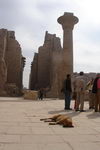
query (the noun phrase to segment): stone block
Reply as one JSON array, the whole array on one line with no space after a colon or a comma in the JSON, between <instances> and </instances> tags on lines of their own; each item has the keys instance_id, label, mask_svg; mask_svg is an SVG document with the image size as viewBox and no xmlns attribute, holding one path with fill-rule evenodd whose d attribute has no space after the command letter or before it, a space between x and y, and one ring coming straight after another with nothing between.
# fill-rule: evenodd
<instances>
[{"instance_id":1,"label":"stone block","mask_svg":"<svg viewBox=\"0 0 100 150\"><path fill-rule=\"evenodd\" d=\"M11 96L17 97L15 96L19 96L19 90L15 83L9 83L5 85L5 90L7 93L7 95L13 97Z\"/></svg>"},{"instance_id":2,"label":"stone block","mask_svg":"<svg viewBox=\"0 0 100 150\"><path fill-rule=\"evenodd\" d=\"M37 100L38 98L38 91L28 90L26 91L25 91L24 95L24 99Z\"/></svg>"}]
</instances>

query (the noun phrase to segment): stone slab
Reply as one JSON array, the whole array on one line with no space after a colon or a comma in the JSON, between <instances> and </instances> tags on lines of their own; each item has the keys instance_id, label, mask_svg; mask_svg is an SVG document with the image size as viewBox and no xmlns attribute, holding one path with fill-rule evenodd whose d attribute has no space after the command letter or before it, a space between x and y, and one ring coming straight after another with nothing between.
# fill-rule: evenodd
<instances>
[{"instance_id":1,"label":"stone slab","mask_svg":"<svg viewBox=\"0 0 100 150\"><path fill-rule=\"evenodd\" d=\"M24 95L24 99L35 100L39 99L38 98L38 92L36 91L28 90L26 91L25 91Z\"/></svg>"}]
</instances>

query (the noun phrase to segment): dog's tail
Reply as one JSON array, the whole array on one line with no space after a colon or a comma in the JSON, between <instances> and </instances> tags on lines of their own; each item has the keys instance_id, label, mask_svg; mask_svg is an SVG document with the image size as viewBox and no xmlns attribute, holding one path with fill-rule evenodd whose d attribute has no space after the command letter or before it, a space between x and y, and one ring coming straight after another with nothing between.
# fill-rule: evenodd
<instances>
[{"instance_id":1,"label":"dog's tail","mask_svg":"<svg viewBox=\"0 0 100 150\"><path fill-rule=\"evenodd\" d=\"M42 118L41 120L40 118L40 121L44 121L45 119L46 118Z\"/></svg>"}]
</instances>

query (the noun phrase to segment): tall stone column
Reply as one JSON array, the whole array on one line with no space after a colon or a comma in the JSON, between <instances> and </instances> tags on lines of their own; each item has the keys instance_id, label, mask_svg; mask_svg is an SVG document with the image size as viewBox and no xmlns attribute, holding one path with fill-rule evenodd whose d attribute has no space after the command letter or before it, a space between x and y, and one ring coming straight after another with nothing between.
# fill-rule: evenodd
<instances>
[{"instance_id":1,"label":"tall stone column","mask_svg":"<svg viewBox=\"0 0 100 150\"><path fill-rule=\"evenodd\" d=\"M69 74L73 73L73 35L72 31L75 24L78 23L78 18L73 15L73 13L69 13L65 12L63 16L59 17L57 21L58 21L58 23L62 25L63 31L63 60L62 64L63 62L63 67L61 68L64 68L66 70L64 74L71 73Z\"/></svg>"}]
</instances>

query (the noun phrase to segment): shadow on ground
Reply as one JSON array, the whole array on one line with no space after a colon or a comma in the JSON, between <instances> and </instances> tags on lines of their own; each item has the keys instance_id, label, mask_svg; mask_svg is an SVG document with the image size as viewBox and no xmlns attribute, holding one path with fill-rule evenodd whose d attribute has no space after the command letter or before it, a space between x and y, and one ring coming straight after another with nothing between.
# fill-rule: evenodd
<instances>
[{"instance_id":1,"label":"shadow on ground","mask_svg":"<svg viewBox=\"0 0 100 150\"><path fill-rule=\"evenodd\" d=\"M67 116L73 117L78 115L82 112L76 112L73 110L69 111L71 110L58 110L56 111L50 111L47 113L52 114L60 114L58 113L69 115Z\"/></svg>"},{"instance_id":2,"label":"shadow on ground","mask_svg":"<svg viewBox=\"0 0 100 150\"><path fill-rule=\"evenodd\" d=\"M98 117L100 117L100 112L94 112L92 113L87 115L88 119L94 119Z\"/></svg>"},{"instance_id":3,"label":"shadow on ground","mask_svg":"<svg viewBox=\"0 0 100 150\"><path fill-rule=\"evenodd\" d=\"M23 99L19 100L21 99L16 100L8 99L10 100L3 99L5 100L0 100L0 102L32 102L34 100L27 100Z\"/></svg>"}]
</instances>

